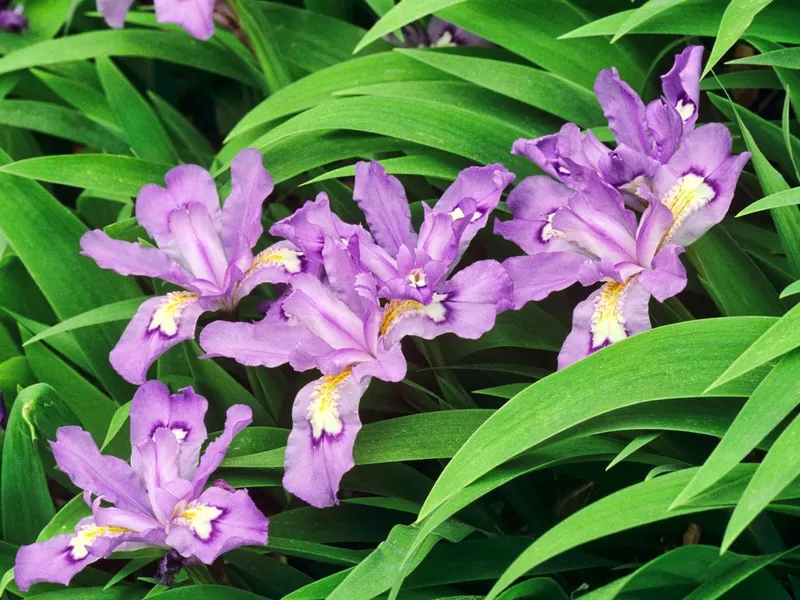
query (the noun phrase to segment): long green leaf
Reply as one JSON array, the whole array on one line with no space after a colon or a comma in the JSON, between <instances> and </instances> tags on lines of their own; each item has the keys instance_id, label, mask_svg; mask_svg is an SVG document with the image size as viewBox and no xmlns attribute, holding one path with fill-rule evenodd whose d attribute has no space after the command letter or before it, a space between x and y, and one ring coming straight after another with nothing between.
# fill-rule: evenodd
<instances>
[{"instance_id":1,"label":"long green leaf","mask_svg":"<svg viewBox=\"0 0 800 600\"><path fill-rule=\"evenodd\" d=\"M776 192L750 204L735 216L739 217L745 216L753 213L785 206L792 206L800 204L800 188L793 188Z\"/></svg>"},{"instance_id":2,"label":"long green leaf","mask_svg":"<svg viewBox=\"0 0 800 600\"><path fill-rule=\"evenodd\" d=\"M748 28L757 14L771 4L772 0L731 0L721 19L717 36L713 47L703 71L703 78L709 72L729 49L735 44Z\"/></svg>"},{"instance_id":3,"label":"long green leaf","mask_svg":"<svg viewBox=\"0 0 800 600\"><path fill-rule=\"evenodd\" d=\"M279 46L275 41L271 26L265 15L254 0L235 0L234 6L242 28L249 38L260 67L266 82L266 89L271 94L291 83L292 79Z\"/></svg>"},{"instance_id":4,"label":"long green leaf","mask_svg":"<svg viewBox=\"0 0 800 600\"><path fill-rule=\"evenodd\" d=\"M646 4L633 11L614 34L611 43L614 43L626 34L665 11L675 7L687 1L685 0L649 0Z\"/></svg>"}]
</instances>

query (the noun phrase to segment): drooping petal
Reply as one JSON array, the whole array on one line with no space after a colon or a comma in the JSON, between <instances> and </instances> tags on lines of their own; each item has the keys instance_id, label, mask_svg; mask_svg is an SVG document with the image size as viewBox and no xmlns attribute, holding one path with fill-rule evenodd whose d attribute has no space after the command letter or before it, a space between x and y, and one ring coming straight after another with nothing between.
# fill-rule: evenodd
<instances>
[{"instance_id":1,"label":"drooping petal","mask_svg":"<svg viewBox=\"0 0 800 600\"><path fill-rule=\"evenodd\" d=\"M14 580L21 591L28 591L32 585L42 582L59 583L67 586L76 574L96 561L108 556L121 544L133 541L148 543L151 538L147 533L138 533L122 527L96 525L90 517L80 522L73 533L56 536L46 541L20 547L15 559Z\"/></svg>"},{"instance_id":2,"label":"drooping petal","mask_svg":"<svg viewBox=\"0 0 800 600\"><path fill-rule=\"evenodd\" d=\"M181 165L170 170L165 177L166 189L156 184L148 184L141 189L137 198L135 207L137 220L160 247L172 255L175 250L174 243L174 236L169 227L170 214L175 210L197 202L205 207L215 225L219 224L221 217L219 198L213 179L208 171L197 165Z\"/></svg>"},{"instance_id":3,"label":"drooping petal","mask_svg":"<svg viewBox=\"0 0 800 600\"><path fill-rule=\"evenodd\" d=\"M298 346L303 346L306 339L315 337L303 326L293 326L285 322L271 322L266 319L253 323L237 323L221 321L215 321L204 328L200 336L200 345L206 353L205 357L214 357L221 356L231 358L246 366L264 366L272 368L287 363Z\"/></svg>"},{"instance_id":4,"label":"drooping petal","mask_svg":"<svg viewBox=\"0 0 800 600\"><path fill-rule=\"evenodd\" d=\"M190 479L199 461L199 451L207 436L204 420L208 406L207 400L194 392L190 386L172 395L164 384L154 379L139 387L133 398L130 411L130 431L131 443L133 447L152 439L158 428L168 428L178 442L179 456L178 460L180 477ZM137 470L137 466L132 460L132 466Z\"/></svg>"},{"instance_id":5,"label":"drooping petal","mask_svg":"<svg viewBox=\"0 0 800 600\"><path fill-rule=\"evenodd\" d=\"M183 557L194 557L206 564L211 564L222 554L239 547L249 545L265 546L268 540L268 520L255 505L246 490L231 491L215 485L210 487L198 498L187 505L172 522L166 542L169 546L175 548Z\"/></svg>"},{"instance_id":6,"label":"drooping petal","mask_svg":"<svg viewBox=\"0 0 800 600\"><path fill-rule=\"evenodd\" d=\"M197 295L189 292L172 292L165 296L153 298L144 302L128 325L109 357L112 366L126 380L135 384L142 384L146 380L147 370L154 361L171 347L185 340L194 338L197 321L203 310L198 301Z\"/></svg>"},{"instance_id":7,"label":"drooping petal","mask_svg":"<svg viewBox=\"0 0 800 600\"><path fill-rule=\"evenodd\" d=\"M234 437L252 422L252 409L245 405L237 404L229 408L226 415L226 420L223 432L219 437L209 444L200 460L200 463L192 479L195 495L199 495L212 473L217 469L223 460Z\"/></svg>"},{"instance_id":8,"label":"drooping petal","mask_svg":"<svg viewBox=\"0 0 800 600\"><path fill-rule=\"evenodd\" d=\"M651 328L648 309L650 294L634 277L625 283L611 282L605 284L577 306L573 314L573 327L566 339L558 357L558 368L562 369L594 352L623 339Z\"/></svg>"},{"instance_id":9,"label":"drooping petal","mask_svg":"<svg viewBox=\"0 0 800 600\"><path fill-rule=\"evenodd\" d=\"M200 40L205 40L214 35L214 23L213 16L215 0L154 0L157 22L162 23L172 23L180 26L194 37Z\"/></svg>"},{"instance_id":10,"label":"drooping petal","mask_svg":"<svg viewBox=\"0 0 800 600\"><path fill-rule=\"evenodd\" d=\"M361 427L358 411L359 402L370 382L369 377L359 381L347 370L337 375L323 377L304 386L297 395L292 410L293 427L287 443L283 484L289 492L315 507L322 508L338 504L337 495L342 476L354 466L353 449L357 434Z\"/></svg>"},{"instance_id":11,"label":"drooping petal","mask_svg":"<svg viewBox=\"0 0 800 600\"><path fill-rule=\"evenodd\" d=\"M676 108L687 128L692 128L697 120L700 94L700 80L704 47L699 46L689 46L676 56L672 69L661 77L663 93L669 103Z\"/></svg>"},{"instance_id":12,"label":"drooping petal","mask_svg":"<svg viewBox=\"0 0 800 600\"><path fill-rule=\"evenodd\" d=\"M455 181L448 188L434 207L434 213L446 213L452 216L454 220L458 218L465 218L462 203L468 199L475 202L475 210L471 211L470 221L464 228L459 240L459 251L462 255L473 238L486 224L492 211L496 208L504 190L516 176L510 172L500 163L479 167L470 167L461 171Z\"/></svg>"},{"instance_id":13,"label":"drooping petal","mask_svg":"<svg viewBox=\"0 0 800 600\"><path fill-rule=\"evenodd\" d=\"M609 126L618 143L623 144L644 154L652 154L652 141L645 127L645 106L638 94L625 82L621 80L616 68L601 71L594 84L594 91L609 122Z\"/></svg>"},{"instance_id":14,"label":"drooping petal","mask_svg":"<svg viewBox=\"0 0 800 600\"><path fill-rule=\"evenodd\" d=\"M387 175L385 169L376 161L356 163L355 172L355 182L353 194L354 199L364 213L371 232L376 242L385 250L394 256L402 245L414 247L416 243L416 235L411 225L410 209L403 186L397 178Z\"/></svg>"},{"instance_id":15,"label":"drooping petal","mask_svg":"<svg viewBox=\"0 0 800 600\"><path fill-rule=\"evenodd\" d=\"M124 24L126 16L134 0L97 0L97 9L103 16L108 26L117 29L122 28Z\"/></svg>"},{"instance_id":16,"label":"drooping petal","mask_svg":"<svg viewBox=\"0 0 800 600\"><path fill-rule=\"evenodd\" d=\"M509 221L495 223L495 233L515 243L527 253L551 252L575 249L574 245L552 228L552 218L557 210L567 205L574 192L562 184L543 176L533 176L525 179L510 192L507 204L515 218Z\"/></svg>"},{"instance_id":17,"label":"drooping petal","mask_svg":"<svg viewBox=\"0 0 800 600\"><path fill-rule=\"evenodd\" d=\"M660 302L678 294L686 287L687 277L685 269L679 258L684 250L680 245L668 244L662 247L652 262L652 269L643 271L639 276L639 283Z\"/></svg>"},{"instance_id":18,"label":"drooping petal","mask_svg":"<svg viewBox=\"0 0 800 600\"><path fill-rule=\"evenodd\" d=\"M492 328L497 314L511 305L513 294L513 283L505 269L497 261L485 260L476 262L455 274L451 279L440 286L431 303L427 305L412 301L393 301L386 305L380 332L388 344L393 344L408 335L431 339L446 333L453 333L465 339L476 339Z\"/></svg>"},{"instance_id":19,"label":"drooping petal","mask_svg":"<svg viewBox=\"0 0 800 600\"><path fill-rule=\"evenodd\" d=\"M306 264L303 253L289 241L283 241L272 245L258 253L244 272L243 276L234 289L233 303L237 303L259 285L266 283L286 283L295 275L303 271Z\"/></svg>"},{"instance_id":20,"label":"drooping petal","mask_svg":"<svg viewBox=\"0 0 800 600\"><path fill-rule=\"evenodd\" d=\"M80 242L82 254L91 258L102 268L110 269L123 276L134 275L159 278L180 285L185 285L189 282L190 278L174 260L164 252L158 249L144 247L139 244L112 239L104 232L100 230L92 230L82 236Z\"/></svg>"},{"instance_id":21,"label":"drooping petal","mask_svg":"<svg viewBox=\"0 0 800 600\"><path fill-rule=\"evenodd\" d=\"M220 291L224 291L228 266L228 261L211 217L203 205L195 203L187 206L183 209L173 211L170 215L169 226L175 237L174 241L184 262L194 277L215 284Z\"/></svg>"},{"instance_id":22,"label":"drooping petal","mask_svg":"<svg viewBox=\"0 0 800 600\"><path fill-rule=\"evenodd\" d=\"M541 253L530 256L523 256L508 258L503 264L514 284L512 308L516 310L521 308L530 301L538 301L547 297L550 293L568 288L578 281L582 267L589 259L581 254L568 252Z\"/></svg>"},{"instance_id":23,"label":"drooping petal","mask_svg":"<svg viewBox=\"0 0 800 600\"><path fill-rule=\"evenodd\" d=\"M67 426L58 429L55 442L50 442L56 462L60 470L64 472L76 486L97 496L101 496L107 501L122 509L136 511L146 515L150 513L149 504L142 484L131 467L124 461L118 458L101 454L91 435L79 427Z\"/></svg>"},{"instance_id":24,"label":"drooping petal","mask_svg":"<svg viewBox=\"0 0 800 600\"><path fill-rule=\"evenodd\" d=\"M263 227L261 223L262 207L265 200L272 192L274 188L273 180L263 165L263 155L256 149L248 148L239 152L231 162L231 191L223 206L222 213L220 234L225 251L229 260L234 261L244 255L249 257L251 250L263 233ZM247 268L249 264L242 267Z\"/></svg>"}]
</instances>

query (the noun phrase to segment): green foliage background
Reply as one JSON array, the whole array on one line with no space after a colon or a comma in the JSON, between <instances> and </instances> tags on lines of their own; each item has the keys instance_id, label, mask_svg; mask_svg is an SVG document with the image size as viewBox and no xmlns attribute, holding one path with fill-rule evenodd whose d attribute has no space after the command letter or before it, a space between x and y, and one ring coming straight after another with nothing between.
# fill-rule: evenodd
<instances>
[{"instance_id":1,"label":"green foliage background","mask_svg":"<svg viewBox=\"0 0 800 600\"><path fill-rule=\"evenodd\" d=\"M241 433L223 467L230 484L248 487L271 518L270 547L233 551L208 571L190 569L170 591L152 580L158 553L123 554L80 575L70 589L40 584L27 595L44 598L366 600L373 598L431 599L800 599L800 454L800 307L800 202L798 160L800 149L800 7L795 0L406 0L229 1L239 26L202 43L173 27L160 27L146 6L130 14L125 30L107 30L91 2L27 0L28 34L0 34L0 383L11 414L3 442L0 481L2 594L20 597L10 574L17 546L69 530L87 510L45 445L60 425L81 424L111 453L127 456L127 406L134 390L110 368L107 355L144 296L159 292L153 282L119 277L78 254L78 238L89 228L103 227L112 237L130 240L147 237L132 217L133 196L180 161L209 167L224 188L230 159L244 146L258 147L278 186L264 224L281 218L323 189L344 219L359 220L350 186L355 160L375 157L406 184L415 214L467 165L502 162L521 179L537 171L527 160L508 154L514 139L552 133L568 120L611 139L591 88L598 71L613 65L648 100L658 93L658 77L686 43L703 43L709 57L700 120L728 123L741 150L754 152L728 219L689 249L690 284L679 300L652 307L656 329L615 345L559 373L552 373L579 292L567 291L517 313L505 313L494 330L474 343L451 339L408 346L412 369L402 385L373 385L360 408L364 426L355 447L356 468L345 477L342 505L320 512L286 496L280 485L291 401L308 376L199 358L201 350L190 341L159 360L156 375L175 389L190 384L210 399L215 431L227 406L241 402L253 407L257 425ZM434 13L495 43L494 48L398 49L382 36ZM515 248L485 230L468 258L513 256ZM250 298L240 316L256 318L258 298Z\"/></svg>"}]
</instances>

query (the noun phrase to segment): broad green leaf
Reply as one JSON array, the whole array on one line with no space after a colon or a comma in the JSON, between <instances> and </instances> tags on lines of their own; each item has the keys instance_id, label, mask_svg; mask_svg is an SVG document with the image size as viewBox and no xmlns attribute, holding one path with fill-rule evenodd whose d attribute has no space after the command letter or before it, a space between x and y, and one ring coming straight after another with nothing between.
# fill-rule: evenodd
<instances>
[{"instance_id":1,"label":"broad green leaf","mask_svg":"<svg viewBox=\"0 0 800 600\"><path fill-rule=\"evenodd\" d=\"M800 462L796 458L796 450L800 442L800 418L795 418L780 435L761 462L736 506L726 529L721 546L721 551L726 551L736 539L767 506L775 498L800 476ZM794 396L796 404L797 384L797 360L791 363L795 368L793 373L783 374L783 378L790 377L790 385L779 386L779 390L789 387L788 394Z\"/></svg>"},{"instance_id":2,"label":"broad green leaf","mask_svg":"<svg viewBox=\"0 0 800 600\"><path fill-rule=\"evenodd\" d=\"M108 428L101 446L101 451L110 445L116 436L122 429L128 421L131 406L131 402L127 402L117 408L108 425Z\"/></svg>"},{"instance_id":3,"label":"broad green leaf","mask_svg":"<svg viewBox=\"0 0 800 600\"><path fill-rule=\"evenodd\" d=\"M703 71L702 78L708 73L731 47L735 44L748 28L757 14L771 4L772 0L731 0L720 21L719 30L712 49Z\"/></svg>"},{"instance_id":4,"label":"broad green leaf","mask_svg":"<svg viewBox=\"0 0 800 600\"><path fill-rule=\"evenodd\" d=\"M58 535L72 532L79 521L83 518L91 514L91 509L87 506L82 494L78 494L64 505L52 518L41 531L37 536L35 541L41 542Z\"/></svg>"},{"instance_id":5,"label":"broad green leaf","mask_svg":"<svg viewBox=\"0 0 800 600\"><path fill-rule=\"evenodd\" d=\"M781 293L780 297L785 298L792 295L800 293L800 280L790 285L785 288Z\"/></svg>"},{"instance_id":6,"label":"broad green leaf","mask_svg":"<svg viewBox=\"0 0 800 600\"><path fill-rule=\"evenodd\" d=\"M144 184L162 181L167 170L167 166L126 156L102 154L72 154L60 156L43 156L6 164L0 167L0 172L37 180L60 184L107 193L122 194L131 197L136 196Z\"/></svg>"},{"instance_id":7,"label":"broad green leaf","mask_svg":"<svg viewBox=\"0 0 800 600\"><path fill-rule=\"evenodd\" d=\"M92 86L76 80L56 75L44 70L32 69L33 74L61 98L79 110L87 117L100 123L113 131L121 137L121 132L115 122L115 118L110 106L101 91Z\"/></svg>"},{"instance_id":8,"label":"broad green leaf","mask_svg":"<svg viewBox=\"0 0 800 600\"><path fill-rule=\"evenodd\" d=\"M585 127L590 127L604 122L602 111L593 93L585 88L556 74L522 65L501 61L423 50L401 50L403 54L450 74L492 91L512 98Z\"/></svg>"},{"instance_id":9,"label":"broad green leaf","mask_svg":"<svg viewBox=\"0 0 800 600\"><path fill-rule=\"evenodd\" d=\"M796 375L800 362L800 352L795 352L784 357L781 361L764 379L755 390L715 449L691 481L675 500L675 507L685 504L717 482L749 454L800 402L797 393Z\"/></svg>"},{"instance_id":10,"label":"broad green leaf","mask_svg":"<svg viewBox=\"0 0 800 600\"><path fill-rule=\"evenodd\" d=\"M712 78L704 79L701 83L701 90L706 91L726 89L752 88L765 89L780 89L783 87L775 73L765 70L761 70L753 69L753 70L723 73Z\"/></svg>"},{"instance_id":11,"label":"broad green leaf","mask_svg":"<svg viewBox=\"0 0 800 600\"><path fill-rule=\"evenodd\" d=\"M0 74L35 67L51 65L100 57L125 56L156 59L196 68L228 77L250 85L258 85L239 57L221 47L196 40L181 30L173 32L152 31L137 29L107 30L76 34L52 40L43 41L20 49L0 59Z\"/></svg>"},{"instance_id":12,"label":"broad green leaf","mask_svg":"<svg viewBox=\"0 0 800 600\"><path fill-rule=\"evenodd\" d=\"M40 398L56 393L49 386L38 384L27 388L20 393L11 409L2 450L2 486L3 540L18 545L31 543L35 541L40 531L55 514L37 445L37 435L30 413Z\"/></svg>"},{"instance_id":13,"label":"broad green leaf","mask_svg":"<svg viewBox=\"0 0 800 600\"><path fill-rule=\"evenodd\" d=\"M55 335L81 328L115 321L130 320L143 301L149 299L146 297L141 299L137 298L122 301L94 309L63 321L58 324L43 331L26 341L23 346L29 345Z\"/></svg>"},{"instance_id":14,"label":"broad green leaf","mask_svg":"<svg viewBox=\"0 0 800 600\"><path fill-rule=\"evenodd\" d=\"M753 213L785 206L792 206L800 204L800 188L792 188L785 190L776 192L750 204L735 216L739 217L745 216Z\"/></svg>"},{"instance_id":15,"label":"broad green leaf","mask_svg":"<svg viewBox=\"0 0 800 600\"><path fill-rule=\"evenodd\" d=\"M96 61L97 71L107 99L119 125L135 155L142 159L171 166L179 159L160 121L152 108L125 76L109 58L99 57Z\"/></svg>"},{"instance_id":16,"label":"broad green leaf","mask_svg":"<svg viewBox=\"0 0 800 600\"><path fill-rule=\"evenodd\" d=\"M430 153L384 159L380 161L387 173L395 175L415 175L452 181L456 178L460 169L466 166L456 159L452 159L446 155ZM349 165L327 172L304 183L306 185L322 181L344 177L353 177L355 172L355 165Z\"/></svg>"},{"instance_id":17,"label":"broad green leaf","mask_svg":"<svg viewBox=\"0 0 800 600\"><path fill-rule=\"evenodd\" d=\"M503 593L498 600L524 600L528 598L536 598L540 600L569 600L563 589L552 579L539 578L527 581L514 586Z\"/></svg>"},{"instance_id":18,"label":"broad green leaf","mask_svg":"<svg viewBox=\"0 0 800 600\"><path fill-rule=\"evenodd\" d=\"M696 513L735 504L753 472L755 465L748 464L738 466L723 480L724 484L699 498L695 504L670 511L669 507L678 493L697 470L689 469L664 475L648 481L624 488L589 505L551 528L526 549L508 568L487 595L486 600L493 600L512 583L531 569L560 554L589 542L623 531L676 516ZM781 494L781 498L792 498L800 494L800 485L795 484Z\"/></svg>"},{"instance_id":19,"label":"broad green leaf","mask_svg":"<svg viewBox=\"0 0 800 600\"><path fill-rule=\"evenodd\" d=\"M783 355L800 346L800 304L790 310L757 339L710 385L708 389L714 389L729 382L758 367L778 358Z\"/></svg>"},{"instance_id":20,"label":"broad green leaf","mask_svg":"<svg viewBox=\"0 0 800 600\"><path fill-rule=\"evenodd\" d=\"M407 513L378 507L344 503L322 510L311 507L303 507L285 511L270 517L270 535L325 544L338 543L373 542L377 543L385 539L392 527L399 523L406 523L412 519Z\"/></svg>"},{"instance_id":21,"label":"broad green leaf","mask_svg":"<svg viewBox=\"0 0 800 600\"><path fill-rule=\"evenodd\" d=\"M15 100L0 100L0 123L14 127L31 130L65 139L109 152L124 152L126 147L123 141L110 130L90 119L80 112L72 109L54 104L29 100Z\"/></svg>"},{"instance_id":22,"label":"broad green leaf","mask_svg":"<svg viewBox=\"0 0 800 600\"><path fill-rule=\"evenodd\" d=\"M27 387L35 383L34 375L28 363L27 359L23 356L17 356L7 359L0 363L0 390L3 390L3 397L2 401L6 407L11 406L17 395L17 389Z\"/></svg>"},{"instance_id":23,"label":"broad green leaf","mask_svg":"<svg viewBox=\"0 0 800 600\"><path fill-rule=\"evenodd\" d=\"M368 553L368 551L341 548L305 541L280 538L270 535L268 548L272 551L285 555L338 565L351 566L360 563Z\"/></svg>"},{"instance_id":24,"label":"broad green leaf","mask_svg":"<svg viewBox=\"0 0 800 600\"><path fill-rule=\"evenodd\" d=\"M658 433L641 434L634 439L610 462L606 468L607 471L627 458L637 451L641 449L649 444L661 435Z\"/></svg>"},{"instance_id":25,"label":"broad green leaf","mask_svg":"<svg viewBox=\"0 0 800 600\"><path fill-rule=\"evenodd\" d=\"M229 586L211 585L193 585L191 586L184 586L175 588L148 596L148 600L218 600L223 597L227 600L263 600L263 597L246 591Z\"/></svg>"},{"instance_id":26,"label":"broad green leaf","mask_svg":"<svg viewBox=\"0 0 800 600\"><path fill-rule=\"evenodd\" d=\"M357 53L362 49L373 42L403 27L408 24L421 19L437 11L465 1L466 0L402 0L380 18L359 42L352 53Z\"/></svg>"},{"instance_id":27,"label":"broad green leaf","mask_svg":"<svg viewBox=\"0 0 800 600\"><path fill-rule=\"evenodd\" d=\"M735 65L750 65L780 67L791 69L796 69L800 68L800 48L792 47L763 53L733 60L727 64Z\"/></svg>"},{"instance_id":28,"label":"broad green leaf","mask_svg":"<svg viewBox=\"0 0 800 600\"><path fill-rule=\"evenodd\" d=\"M79 238L87 230L69 211L37 183L0 172L0 229L60 319L66 319L96 307L142 295L135 282L96 267L93 262L78 254ZM77 330L73 334L98 378L115 399L129 398L132 388L115 373L108 362L108 354L116 343L122 330L121 324L106 324L91 329ZM0 163L7 163L9 159L0 153Z\"/></svg>"},{"instance_id":29,"label":"broad green leaf","mask_svg":"<svg viewBox=\"0 0 800 600\"><path fill-rule=\"evenodd\" d=\"M637 28L642 24L663 12L686 2L686 0L649 0L646 4L631 12L616 32L610 43L614 43L629 32Z\"/></svg>"},{"instance_id":30,"label":"broad green leaf","mask_svg":"<svg viewBox=\"0 0 800 600\"><path fill-rule=\"evenodd\" d=\"M699 320L663 327L634 336L615 344L537 382L505 404L470 437L441 474L422 509L418 520L422 520L445 501L467 485L513 457L586 420L623 407L659 399L694 397L702 394L717 373L722 371L775 320L767 318L740 317L735 318ZM715 390L714 395L735 395L752 392L754 381L742 380L736 389ZM641 369L642 355L659 356L659 369Z\"/></svg>"},{"instance_id":31,"label":"broad green leaf","mask_svg":"<svg viewBox=\"0 0 800 600\"><path fill-rule=\"evenodd\" d=\"M180 149L185 152L189 161L205 166L210 165L215 152L208 141L183 114L151 90L148 90L148 96L158 112L161 119L180 145Z\"/></svg>"},{"instance_id":32,"label":"broad green leaf","mask_svg":"<svg viewBox=\"0 0 800 600\"><path fill-rule=\"evenodd\" d=\"M239 20L240 25L249 39L265 80L267 91L272 94L291 83L292 79L279 45L276 41L273 32L273 28L258 4L253 0L235 0L234 8Z\"/></svg>"},{"instance_id":33,"label":"broad green leaf","mask_svg":"<svg viewBox=\"0 0 800 600\"><path fill-rule=\"evenodd\" d=\"M768 555L743 558L735 564L731 565L726 568L711 570L702 584L690 594L686 596L684 600L715 600L721 597L728 597L726 593L736 588L735 592L740 594L743 590L738 585L753 575L763 571L767 566L781 558L791 551L785 551ZM753 585L750 594L757 593L762 597L773 598L777 595L788 600L789 597L776 581L775 587L766 593L764 586Z\"/></svg>"}]
</instances>

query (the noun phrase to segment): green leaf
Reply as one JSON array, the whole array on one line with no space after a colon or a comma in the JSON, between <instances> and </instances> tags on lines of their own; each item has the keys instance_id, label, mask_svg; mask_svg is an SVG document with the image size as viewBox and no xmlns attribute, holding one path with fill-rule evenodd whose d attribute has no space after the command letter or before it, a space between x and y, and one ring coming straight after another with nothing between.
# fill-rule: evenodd
<instances>
[{"instance_id":1,"label":"green leaf","mask_svg":"<svg viewBox=\"0 0 800 600\"><path fill-rule=\"evenodd\" d=\"M796 387L796 376L800 358L800 352L795 352L784 357L778 365L766 376L753 393L712 453L694 477L676 499L674 506L679 506L688 502L694 497L703 492L722 478L752 451L800 402L793 392Z\"/></svg>"},{"instance_id":2,"label":"green leaf","mask_svg":"<svg viewBox=\"0 0 800 600\"><path fill-rule=\"evenodd\" d=\"M384 159L380 161L387 173L395 175L415 175L452 181L456 178L459 171L466 166L456 159L452 159L446 155L430 153L431 154L423 154ZM328 172L318 176L304 183L303 185L344 177L353 177L355 172L355 165L348 165Z\"/></svg>"},{"instance_id":3,"label":"green leaf","mask_svg":"<svg viewBox=\"0 0 800 600\"><path fill-rule=\"evenodd\" d=\"M275 41L271 25L257 3L252 0L235 0L234 9L239 19L239 23L252 44L255 55L265 79L267 91L272 94L291 83L292 79L279 46Z\"/></svg>"},{"instance_id":4,"label":"green leaf","mask_svg":"<svg viewBox=\"0 0 800 600\"><path fill-rule=\"evenodd\" d=\"M465 1L466 0L402 0L378 20L355 47L353 54L357 53L366 46L388 34L400 29L411 22L419 20L437 11Z\"/></svg>"},{"instance_id":5,"label":"green leaf","mask_svg":"<svg viewBox=\"0 0 800 600\"><path fill-rule=\"evenodd\" d=\"M714 45L707 61L701 78L705 76L731 47L736 43L749 27L757 14L771 4L772 0L731 0L721 19L717 36Z\"/></svg>"},{"instance_id":6,"label":"green leaf","mask_svg":"<svg viewBox=\"0 0 800 600\"><path fill-rule=\"evenodd\" d=\"M72 154L56 156L43 156L6 164L0 167L0 172L36 180L93 190L100 193L121 194L130 197L135 197L144 184L162 181L167 170L167 166L126 156L102 154Z\"/></svg>"},{"instance_id":7,"label":"green leaf","mask_svg":"<svg viewBox=\"0 0 800 600\"><path fill-rule=\"evenodd\" d=\"M183 114L151 90L148 90L148 97L154 105L161 119L179 144L182 151L184 151L189 161L206 166L211 164L215 151L207 140Z\"/></svg>"},{"instance_id":8,"label":"green leaf","mask_svg":"<svg viewBox=\"0 0 800 600\"><path fill-rule=\"evenodd\" d=\"M104 95L99 90L92 86L79 81L56 75L44 70L32 69L33 74L49 88L64 100L82 112L87 117L103 125L121 137L121 132L116 124L114 115Z\"/></svg>"},{"instance_id":9,"label":"green leaf","mask_svg":"<svg viewBox=\"0 0 800 600\"><path fill-rule=\"evenodd\" d=\"M591 91L560 76L546 71L508 62L423 50L402 50L399 52L454 76L508 97L515 99L557 116L585 127L590 127L604 122L603 115L595 96Z\"/></svg>"},{"instance_id":10,"label":"green leaf","mask_svg":"<svg viewBox=\"0 0 800 600\"><path fill-rule=\"evenodd\" d=\"M101 57L96 59L97 72L110 106L134 154L142 159L167 165L175 164L178 159L170 140L152 108L110 59Z\"/></svg>"},{"instance_id":11,"label":"green leaf","mask_svg":"<svg viewBox=\"0 0 800 600\"><path fill-rule=\"evenodd\" d=\"M613 36L611 43L614 43L626 34L663 12L686 2L686 0L649 0L646 4L631 12Z\"/></svg>"},{"instance_id":12,"label":"green leaf","mask_svg":"<svg viewBox=\"0 0 800 600\"><path fill-rule=\"evenodd\" d=\"M781 67L791 69L796 69L800 68L800 48L792 47L763 53L730 61L726 64L737 65L751 65Z\"/></svg>"},{"instance_id":13,"label":"green leaf","mask_svg":"<svg viewBox=\"0 0 800 600\"><path fill-rule=\"evenodd\" d=\"M736 318L701 320L663 327L637 335L617 343L539 381L508 402L474 433L443 471L430 493L420 513L420 521L464 487L516 455L546 441L581 422L619 408L657 399L692 397L702 395L716 373L720 372L775 320L765 318L740 317ZM753 380L737 382L738 389L715 390L715 395L750 394ZM643 355L659 356L659 369L643 370L640 362Z\"/></svg>"},{"instance_id":14,"label":"green leaf","mask_svg":"<svg viewBox=\"0 0 800 600\"><path fill-rule=\"evenodd\" d=\"M223 597L227 600L264 600L263 597L252 593L229 586L209 585L193 585L175 588L148 596L148 600L218 600Z\"/></svg>"},{"instance_id":15,"label":"green leaf","mask_svg":"<svg viewBox=\"0 0 800 600\"><path fill-rule=\"evenodd\" d=\"M721 597L727 597L726 593L736 588L736 592L744 592L741 588L736 587L753 575L762 571L769 565L788 554L791 551L785 551L768 555L743 558L735 564L722 569L716 569L709 572L704 582L690 594L686 596L685 600L714 600ZM775 593L780 594L781 598L788 598L787 594L780 588L780 584L775 581L775 591L762 596L772 598ZM761 596L766 591L763 586L754 585L750 593L757 592Z\"/></svg>"},{"instance_id":16,"label":"green leaf","mask_svg":"<svg viewBox=\"0 0 800 600\"><path fill-rule=\"evenodd\" d=\"M108 30L76 34L52 40L43 41L20 49L0 59L0 74L35 67L51 65L100 57L129 56L162 60L219 74L255 86L259 85L237 55L217 45L204 43L189 36L183 31L167 32L132 29Z\"/></svg>"},{"instance_id":17,"label":"green leaf","mask_svg":"<svg viewBox=\"0 0 800 600\"><path fill-rule=\"evenodd\" d=\"M103 305L141 295L134 281L100 269L89 260L78 254L79 238L87 230L68 210L37 183L0 172L0 229L60 319L65 319ZM73 332L75 338L99 379L114 398L129 398L132 388L115 373L108 362L108 354L119 338L122 328L115 323ZM9 161L0 151L0 163Z\"/></svg>"},{"instance_id":18,"label":"green leaf","mask_svg":"<svg viewBox=\"0 0 800 600\"><path fill-rule=\"evenodd\" d=\"M37 436L31 417L30 412L41 398L56 394L49 386L38 384L27 388L20 393L11 410L2 450L2 488L3 540L17 545L33 543L42 529L48 523L55 513L36 442Z\"/></svg>"},{"instance_id":19,"label":"green leaf","mask_svg":"<svg viewBox=\"0 0 800 600\"><path fill-rule=\"evenodd\" d=\"M735 216L739 217L745 216L753 213L785 206L791 206L800 204L800 188L792 188L774 193L750 204Z\"/></svg>"},{"instance_id":20,"label":"green leaf","mask_svg":"<svg viewBox=\"0 0 800 600\"><path fill-rule=\"evenodd\" d=\"M627 458L637 451L646 446L659 437L660 433L641 434L634 439L610 462L606 468L607 471Z\"/></svg>"},{"instance_id":21,"label":"green leaf","mask_svg":"<svg viewBox=\"0 0 800 600\"><path fill-rule=\"evenodd\" d=\"M800 281L797 281L786 287L781 293L780 297L783 298L799 293L800 293Z\"/></svg>"}]
</instances>

